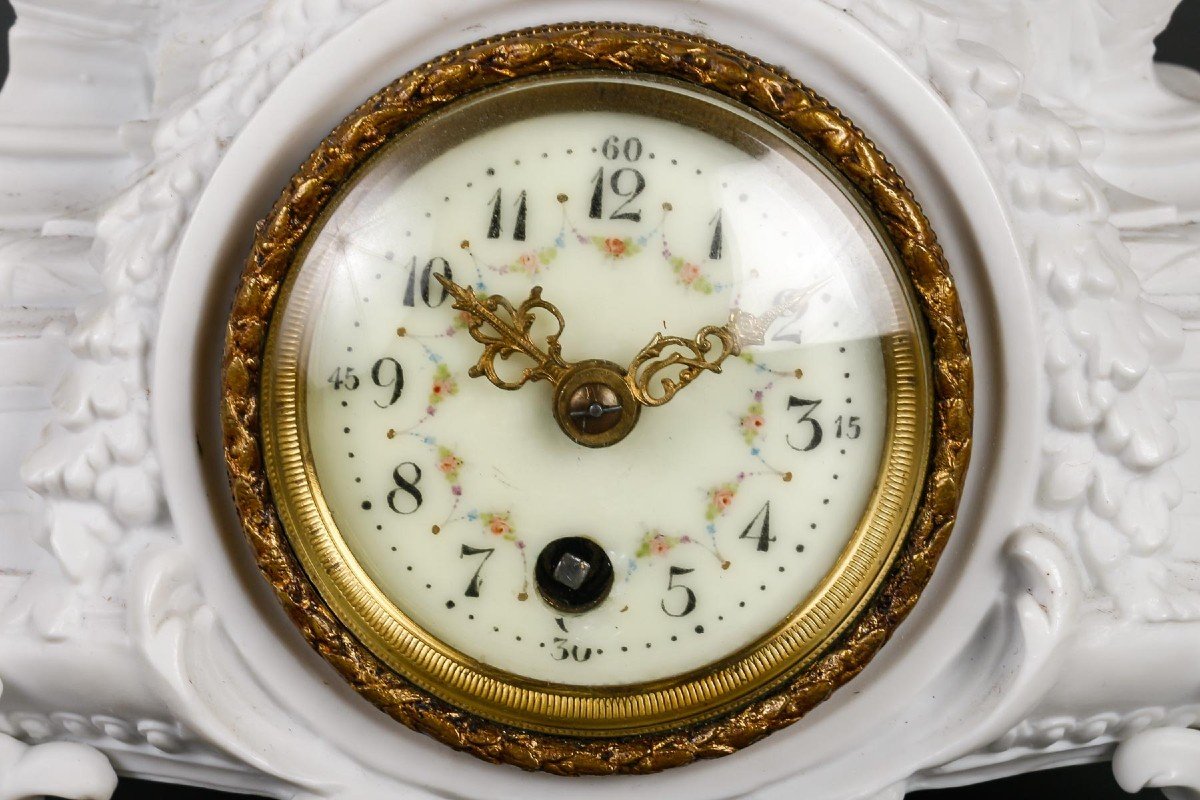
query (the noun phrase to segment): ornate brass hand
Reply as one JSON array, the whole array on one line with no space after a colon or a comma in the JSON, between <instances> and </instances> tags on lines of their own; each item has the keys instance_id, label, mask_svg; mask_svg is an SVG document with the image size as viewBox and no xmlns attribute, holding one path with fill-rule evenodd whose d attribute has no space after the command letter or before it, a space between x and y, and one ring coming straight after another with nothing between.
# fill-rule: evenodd
<instances>
[{"instance_id":1,"label":"ornate brass hand","mask_svg":"<svg viewBox=\"0 0 1200 800\"><path fill-rule=\"evenodd\" d=\"M772 308L758 316L738 309L732 312L728 323L722 326L704 326L692 339L658 334L634 357L626 371L626 381L633 395L641 405L658 406L665 404L680 390L706 371L720 374L722 363L730 356L739 354L744 346L761 345L771 324L782 316L797 313L825 281L805 290L785 293ZM663 370L679 367L677 375L658 378L663 393L657 396L651 392L652 382ZM663 356L664 352L672 348L679 348Z\"/></svg>"},{"instance_id":2,"label":"ornate brass hand","mask_svg":"<svg viewBox=\"0 0 1200 800\"><path fill-rule=\"evenodd\" d=\"M554 305L542 299L540 286L533 287L528 298L515 308L506 298L498 295L482 298L470 289L437 274L436 278L454 299L453 308L465 312L469 317L467 332L485 347L477 363L468 370L469 377L486 376L493 385L506 390L516 390L526 383L545 379L556 386L571 366L562 359L559 338L565 326L564 318ZM529 335L535 320L534 309L541 309L551 314L557 323L557 330L546 338L545 350L535 344ZM495 359L506 360L517 352L534 361L534 366L525 368L518 379L510 381L504 379L496 372ZM485 325L495 333L484 332Z\"/></svg>"}]
</instances>

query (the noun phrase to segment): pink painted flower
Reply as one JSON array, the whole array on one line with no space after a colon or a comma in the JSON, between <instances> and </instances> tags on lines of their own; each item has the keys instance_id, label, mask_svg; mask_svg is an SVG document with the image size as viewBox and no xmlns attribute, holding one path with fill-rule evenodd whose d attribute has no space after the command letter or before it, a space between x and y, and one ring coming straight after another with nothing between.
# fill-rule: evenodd
<instances>
[{"instance_id":1,"label":"pink painted flower","mask_svg":"<svg viewBox=\"0 0 1200 800\"><path fill-rule=\"evenodd\" d=\"M759 432L765 425L765 420L760 414L750 414L742 418L741 425L744 430L755 433Z\"/></svg>"},{"instance_id":2,"label":"pink painted flower","mask_svg":"<svg viewBox=\"0 0 1200 800\"><path fill-rule=\"evenodd\" d=\"M728 488L722 487L713 490L711 500L712 504L717 511L722 513L732 505L735 496L735 492Z\"/></svg>"},{"instance_id":3,"label":"pink painted flower","mask_svg":"<svg viewBox=\"0 0 1200 800\"><path fill-rule=\"evenodd\" d=\"M541 263L536 254L531 252L521 254L518 258L518 262L521 268L526 272L532 275L537 273L540 269Z\"/></svg>"},{"instance_id":4,"label":"pink painted flower","mask_svg":"<svg viewBox=\"0 0 1200 800\"><path fill-rule=\"evenodd\" d=\"M501 515L493 515L488 524L488 531L495 536L504 536L513 530L506 517Z\"/></svg>"},{"instance_id":5,"label":"pink painted flower","mask_svg":"<svg viewBox=\"0 0 1200 800\"><path fill-rule=\"evenodd\" d=\"M452 455L446 455L438 462L437 467L441 472L448 474L452 473L458 470L463 464L462 460Z\"/></svg>"},{"instance_id":6,"label":"pink painted flower","mask_svg":"<svg viewBox=\"0 0 1200 800\"><path fill-rule=\"evenodd\" d=\"M603 246L604 252L615 258L622 256L626 251L627 247L626 242L621 238L605 238Z\"/></svg>"},{"instance_id":7,"label":"pink painted flower","mask_svg":"<svg viewBox=\"0 0 1200 800\"><path fill-rule=\"evenodd\" d=\"M690 262L685 262L679 269L679 280L686 285L690 285L700 276L701 272L700 268L697 264Z\"/></svg>"},{"instance_id":8,"label":"pink painted flower","mask_svg":"<svg viewBox=\"0 0 1200 800\"><path fill-rule=\"evenodd\" d=\"M660 533L654 536L650 542L650 550L653 555L662 555L667 553L671 549L671 544L665 535Z\"/></svg>"}]
</instances>

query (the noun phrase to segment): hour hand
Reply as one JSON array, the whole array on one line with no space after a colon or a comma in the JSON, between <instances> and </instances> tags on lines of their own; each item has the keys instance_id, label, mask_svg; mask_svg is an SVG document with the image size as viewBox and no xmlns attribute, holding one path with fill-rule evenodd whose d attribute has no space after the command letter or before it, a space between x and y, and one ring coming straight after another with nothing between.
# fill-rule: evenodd
<instances>
[{"instance_id":1,"label":"hour hand","mask_svg":"<svg viewBox=\"0 0 1200 800\"><path fill-rule=\"evenodd\" d=\"M517 390L526 383L544 380L556 385L571 366L562 359L559 339L565 326L564 318L555 306L541 297L542 287L534 286L528 297L516 307L501 295L482 296L440 274L434 276L454 299L453 308L467 314L467 331L474 340L484 345L484 350L476 364L467 371L470 377L486 376L493 385L506 390ZM524 369L515 380L507 380L499 375L496 366L496 358L506 361L515 354L523 355L534 363ZM538 346L530 336L538 308L552 315L556 325L554 332L545 337L545 347Z\"/></svg>"}]
</instances>

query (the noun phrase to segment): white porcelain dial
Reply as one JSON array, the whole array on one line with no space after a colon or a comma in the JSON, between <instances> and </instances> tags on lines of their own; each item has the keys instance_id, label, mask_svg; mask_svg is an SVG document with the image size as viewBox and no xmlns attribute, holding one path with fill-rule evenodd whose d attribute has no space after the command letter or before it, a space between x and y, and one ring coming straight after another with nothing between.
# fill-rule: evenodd
<instances>
[{"instance_id":1,"label":"white porcelain dial","mask_svg":"<svg viewBox=\"0 0 1200 800\"><path fill-rule=\"evenodd\" d=\"M824 581L865 516L879 479L890 418L888 340L912 331L912 317L889 250L841 183L808 152L757 118L694 90L663 82L586 76L516 86L466 102L403 135L367 165L315 234L301 263L299 280L314 299L305 322L307 441L325 504L350 554L393 605L441 643L484 664L534 680L581 686L634 684L686 673L738 653L775 630ZM551 412L551 387L543 381L508 392L467 373L483 352L436 275L519 304L537 285L563 315L562 356L570 362L599 358L624 365L657 333L691 337L703 326L724 324L735 308L762 315L790 292L807 292L807 303L773 323L764 341L698 378L662 407L644 408L629 437L609 447L584 448L562 433ZM576 606L560 601L565 589L592 593Z\"/></svg>"}]
</instances>

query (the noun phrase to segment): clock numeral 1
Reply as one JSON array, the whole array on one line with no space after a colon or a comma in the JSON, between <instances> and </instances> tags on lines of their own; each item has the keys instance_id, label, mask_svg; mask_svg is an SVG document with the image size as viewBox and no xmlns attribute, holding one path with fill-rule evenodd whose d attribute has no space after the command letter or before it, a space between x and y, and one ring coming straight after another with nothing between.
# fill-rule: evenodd
<instances>
[{"instance_id":1,"label":"clock numeral 1","mask_svg":"<svg viewBox=\"0 0 1200 800\"><path fill-rule=\"evenodd\" d=\"M669 569L669 577L667 591L672 593L676 590L683 590L685 598L682 609L676 612L668 609L665 598L660 603L663 612L672 617L683 617L695 610L697 602L696 594L691 588L676 582L676 578L693 572L695 569L672 566Z\"/></svg>"},{"instance_id":2,"label":"clock numeral 1","mask_svg":"<svg viewBox=\"0 0 1200 800\"><path fill-rule=\"evenodd\" d=\"M421 491L416 487L422 476L422 470L414 462L403 462L394 469L392 478L397 488L391 490L387 495L387 503L391 510L400 514L413 514L422 506L423 498ZM411 481L405 477L401 470L406 467L410 467L415 474ZM407 509L402 506L413 505ZM403 500L405 496L409 500Z\"/></svg>"},{"instance_id":3,"label":"clock numeral 1","mask_svg":"<svg viewBox=\"0 0 1200 800\"><path fill-rule=\"evenodd\" d=\"M475 571L464 593L465 597L478 598L481 582L480 574L483 567L494 552L495 548L476 548L464 544L461 546L460 559L468 556L483 555L483 557Z\"/></svg>"},{"instance_id":4,"label":"clock numeral 1","mask_svg":"<svg viewBox=\"0 0 1200 800\"><path fill-rule=\"evenodd\" d=\"M488 239L499 239L502 232L502 190L497 189L492 198L488 201L492 208L487 235ZM512 238L516 241L526 241L527 193L522 189L515 204L516 210L516 217L513 229Z\"/></svg>"},{"instance_id":5,"label":"clock numeral 1","mask_svg":"<svg viewBox=\"0 0 1200 800\"><path fill-rule=\"evenodd\" d=\"M723 240L722 211L719 210L709 222L713 225L713 235L710 243L709 260L717 260L722 258L723 250Z\"/></svg>"},{"instance_id":6,"label":"clock numeral 1","mask_svg":"<svg viewBox=\"0 0 1200 800\"><path fill-rule=\"evenodd\" d=\"M749 539L757 541L757 550L761 552L768 552L771 543L776 541L776 538L770 535L769 500L754 516L740 535L738 539ZM755 535L751 533L757 524L758 531Z\"/></svg>"},{"instance_id":7,"label":"clock numeral 1","mask_svg":"<svg viewBox=\"0 0 1200 800\"><path fill-rule=\"evenodd\" d=\"M420 275L419 285L421 301L429 308L437 308L443 304L447 296L446 290L434 280L434 274L440 274L448 280L453 280L453 272L446 258L440 257L433 257L427 261ZM417 293L417 260L415 256L409 262L409 274L403 301L404 306L414 307Z\"/></svg>"}]
</instances>

